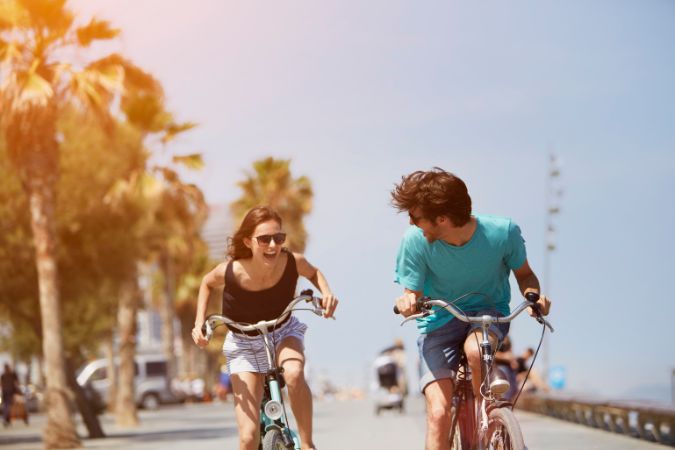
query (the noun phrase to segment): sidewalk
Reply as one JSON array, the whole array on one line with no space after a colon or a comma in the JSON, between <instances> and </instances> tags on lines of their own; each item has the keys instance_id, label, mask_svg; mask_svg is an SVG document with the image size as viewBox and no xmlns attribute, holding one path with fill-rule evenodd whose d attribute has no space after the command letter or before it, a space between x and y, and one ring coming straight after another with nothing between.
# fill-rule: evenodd
<instances>
[{"instance_id":1,"label":"sidewalk","mask_svg":"<svg viewBox=\"0 0 675 450\"><path fill-rule=\"evenodd\" d=\"M99 416L106 438L98 439L87 439L87 430L76 415L77 429L85 448L106 449L132 448L137 449L182 449L194 447L197 442L201 450L230 448L228 444L237 444L237 433L232 404L211 403L207 404L188 404L162 407L155 411L139 411L140 426L136 428L119 428L114 423L114 419L109 413ZM0 429L0 449L5 450L35 450L42 449L41 435L46 419L44 415L31 415L28 427L22 422L13 422L11 427Z\"/></svg>"}]
</instances>

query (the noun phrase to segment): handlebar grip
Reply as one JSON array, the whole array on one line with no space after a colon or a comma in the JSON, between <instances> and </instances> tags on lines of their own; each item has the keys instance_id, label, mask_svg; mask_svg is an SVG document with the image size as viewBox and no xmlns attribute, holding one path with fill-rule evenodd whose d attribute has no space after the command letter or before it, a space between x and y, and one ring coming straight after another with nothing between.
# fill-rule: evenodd
<instances>
[{"instance_id":1,"label":"handlebar grip","mask_svg":"<svg viewBox=\"0 0 675 450\"><path fill-rule=\"evenodd\" d=\"M203 323L201 328L201 332L203 336L206 336L207 331L206 324L207 323Z\"/></svg>"},{"instance_id":2,"label":"handlebar grip","mask_svg":"<svg viewBox=\"0 0 675 450\"><path fill-rule=\"evenodd\" d=\"M534 303L538 301L540 297L540 296L538 293L530 291L525 294L525 298L530 302Z\"/></svg>"},{"instance_id":3,"label":"handlebar grip","mask_svg":"<svg viewBox=\"0 0 675 450\"><path fill-rule=\"evenodd\" d=\"M400 312L397 306L395 305L394 304L393 310L394 314L400 314Z\"/></svg>"}]
</instances>

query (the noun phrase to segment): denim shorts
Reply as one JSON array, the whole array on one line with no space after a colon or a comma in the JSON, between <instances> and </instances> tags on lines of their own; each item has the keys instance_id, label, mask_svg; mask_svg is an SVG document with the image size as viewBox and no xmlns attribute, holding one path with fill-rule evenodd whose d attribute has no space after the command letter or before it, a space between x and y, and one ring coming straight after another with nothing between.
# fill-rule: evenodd
<instances>
[{"instance_id":1,"label":"denim shorts","mask_svg":"<svg viewBox=\"0 0 675 450\"><path fill-rule=\"evenodd\" d=\"M480 330L481 325L476 323L467 323L455 318L439 328L428 333L420 335L418 339L418 347L420 358L420 377L419 386L422 393L428 384L438 379L454 379L457 371L464 342L469 333L474 330ZM491 324L489 331L493 335L501 342L508 332L510 324L506 323ZM485 314L501 317L504 315L494 310L488 310L469 314L477 316Z\"/></svg>"}]
</instances>

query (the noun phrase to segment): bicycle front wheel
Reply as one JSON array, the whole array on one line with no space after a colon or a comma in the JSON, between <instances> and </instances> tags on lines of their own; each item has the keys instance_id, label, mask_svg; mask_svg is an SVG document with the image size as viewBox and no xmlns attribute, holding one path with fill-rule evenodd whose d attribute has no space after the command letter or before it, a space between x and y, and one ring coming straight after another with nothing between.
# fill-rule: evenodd
<instances>
[{"instance_id":1,"label":"bicycle front wheel","mask_svg":"<svg viewBox=\"0 0 675 450\"><path fill-rule=\"evenodd\" d=\"M265 434L262 443L262 450L287 450L282 437L282 432L276 428L272 428Z\"/></svg>"},{"instance_id":2,"label":"bicycle front wheel","mask_svg":"<svg viewBox=\"0 0 675 450\"><path fill-rule=\"evenodd\" d=\"M506 408L497 408L492 410L489 414L488 430L485 439L485 448L489 450L524 450L525 448L523 437L519 424L512 411Z\"/></svg>"}]
</instances>

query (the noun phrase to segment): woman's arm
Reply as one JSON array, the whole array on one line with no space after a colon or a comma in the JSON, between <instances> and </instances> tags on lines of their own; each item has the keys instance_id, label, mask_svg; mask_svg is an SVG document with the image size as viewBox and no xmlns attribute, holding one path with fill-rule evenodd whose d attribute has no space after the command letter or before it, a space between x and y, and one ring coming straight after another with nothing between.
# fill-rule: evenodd
<instances>
[{"instance_id":1,"label":"woman's arm","mask_svg":"<svg viewBox=\"0 0 675 450\"><path fill-rule=\"evenodd\" d=\"M321 292L322 298L322 306L325 310L324 317L328 318L332 317L335 310L339 302L332 292L325 277L321 271L308 262L306 258L302 254L294 253L298 274L306 278Z\"/></svg>"},{"instance_id":2,"label":"woman's arm","mask_svg":"<svg viewBox=\"0 0 675 450\"><path fill-rule=\"evenodd\" d=\"M227 265L227 261L218 265L203 278L200 287L197 302L197 308L195 321L195 325L192 331L192 336L195 343L202 348L208 344L208 341L202 333L201 328L205 321L206 317L206 313L210 296L211 290L225 285L225 272Z\"/></svg>"}]
</instances>

